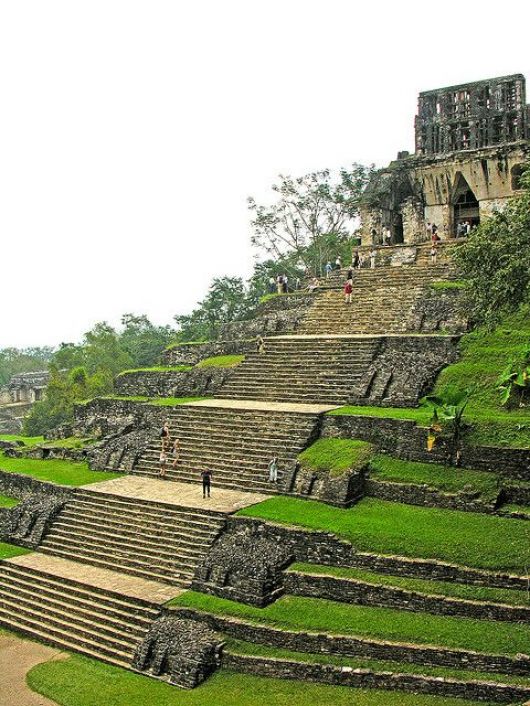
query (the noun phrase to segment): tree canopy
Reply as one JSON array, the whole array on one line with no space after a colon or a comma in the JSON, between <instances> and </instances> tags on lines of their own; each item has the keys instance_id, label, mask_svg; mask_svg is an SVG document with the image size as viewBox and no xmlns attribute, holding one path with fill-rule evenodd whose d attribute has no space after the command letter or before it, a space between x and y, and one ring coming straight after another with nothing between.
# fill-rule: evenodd
<instances>
[{"instance_id":1,"label":"tree canopy","mask_svg":"<svg viewBox=\"0 0 530 706\"><path fill-rule=\"evenodd\" d=\"M522 193L512 198L505 209L487 218L475 229L471 233L465 243L455 250L455 258L468 284L467 289L468 306L475 321L482 322L492 325L530 300L530 164L521 178L523 189Z\"/></svg>"}]
</instances>

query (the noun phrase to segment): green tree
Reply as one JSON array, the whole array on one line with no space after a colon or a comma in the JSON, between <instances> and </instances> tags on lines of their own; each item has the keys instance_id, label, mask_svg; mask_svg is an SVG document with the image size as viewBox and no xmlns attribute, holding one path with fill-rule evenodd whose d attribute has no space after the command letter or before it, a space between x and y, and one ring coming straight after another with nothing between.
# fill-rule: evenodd
<instances>
[{"instance_id":1,"label":"green tree","mask_svg":"<svg viewBox=\"0 0 530 706\"><path fill-rule=\"evenodd\" d=\"M468 284L466 288L468 309L475 320L492 325L530 299L530 259L528 255L530 251L530 167L528 167L521 179L523 187L523 193L512 198L505 209L484 220L470 235L466 242L456 249L454 254L456 261Z\"/></svg>"},{"instance_id":2,"label":"green tree","mask_svg":"<svg viewBox=\"0 0 530 706\"><path fill-rule=\"evenodd\" d=\"M32 372L46 370L54 350L50 347L33 347L21 349L11 347L9 348L0 349L0 387L8 384L12 376L19 373Z\"/></svg>"},{"instance_id":3,"label":"green tree","mask_svg":"<svg viewBox=\"0 0 530 706\"><path fill-rule=\"evenodd\" d=\"M275 202L269 205L259 205L253 197L248 198L248 206L252 214L251 226L253 230L252 241L254 246L277 261L290 253L294 253L305 269L319 270L322 262L329 257L325 237L332 235L339 241L349 239L356 225L361 197L372 172L372 168L355 163L350 169L339 169L337 173L326 169L295 178L287 175L279 175L279 182L271 187L276 196Z\"/></svg>"},{"instance_id":4,"label":"green tree","mask_svg":"<svg viewBox=\"0 0 530 706\"><path fill-rule=\"evenodd\" d=\"M156 326L144 315L137 315L128 313L123 315L122 320L123 330L120 336L120 343L122 348L130 357L133 362L134 367L141 367L152 366L159 362L162 353L172 339L174 334L170 326Z\"/></svg>"}]
</instances>

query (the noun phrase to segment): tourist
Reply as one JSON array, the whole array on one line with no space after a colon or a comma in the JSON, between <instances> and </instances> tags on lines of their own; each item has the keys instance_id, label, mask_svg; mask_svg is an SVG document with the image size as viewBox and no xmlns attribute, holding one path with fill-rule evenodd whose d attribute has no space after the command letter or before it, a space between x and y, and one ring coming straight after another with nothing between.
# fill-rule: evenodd
<instances>
[{"instance_id":1,"label":"tourist","mask_svg":"<svg viewBox=\"0 0 530 706\"><path fill-rule=\"evenodd\" d=\"M203 470L201 473L202 485L203 495L203 499L207 497L210 498L211 481L213 474L211 470Z\"/></svg>"},{"instance_id":2,"label":"tourist","mask_svg":"<svg viewBox=\"0 0 530 706\"><path fill-rule=\"evenodd\" d=\"M351 282L353 282L353 266L350 266L348 269L346 279L347 280Z\"/></svg>"},{"instance_id":3,"label":"tourist","mask_svg":"<svg viewBox=\"0 0 530 706\"><path fill-rule=\"evenodd\" d=\"M167 455L164 449L162 449L160 453L159 459L159 463L160 467L159 474L161 478L164 478L166 474L167 466Z\"/></svg>"},{"instance_id":4,"label":"tourist","mask_svg":"<svg viewBox=\"0 0 530 706\"><path fill-rule=\"evenodd\" d=\"M288 293L288 277L289 276L285 275L283 277L283 293L286 294Z\"/></svg>"},{"instance_id":5,"label":"tourist","mask_svg":"<svg viewBox=\"0 0 530 706\"><path fill-rule=\"evenodd\" d=\"M164 451L168 449L170 445L171 441L169 425L169 421L166 420L161 430L160 434L162 449Z\"/></svg>"},{"instance_id":6,"label":"tourist","mask_svg":"<svg viewBox=\"0 0 530 706\"><path fill-rule=\"evenodd\" d=\"M359 261L360 259L358 250L356 250L352 252L352 268L356 268L359 269Z\"/></svg>"},{"instance_id":7,"label":"tourist","mask_svg":"<svg viewBox=\"0 0 530 706\"><path fill-rule=\"evenodd\" d=\"M384 231L384 245L389 246L392 244L392 237L391 232L389 227L387 226Z\"/></svg>"},{"instance_id":8,"label":"tourist","mask_svg":"<svg viewBox=\"0 0 530 706\"><path fill-rule=\"evenodd\" d=\"M326 279L327 277L328 279L333 268L331 261L328 260L325 266Z\"/></svg>"},{"instance_id":9,"label":"tourist","mask_svg":"<svg viewBox=\"0 0 530 706\"><path fill-rule=\"evenodd\" d=\"M276 282L275 278L271 276L269 279L268 286L268 293L270 294L274 294L276 290Z\"/></svg>"},{"instance_id":10,"label":"tourist","mask_svg":"<svg viewBox=\"0 0 530 706\"><path fill-rule=\"evenodd\" d=\"M465 224L465 234L467 237L471 233L472 227L472 225L470 221L468 219Z\"/></svg>"},{"instance_id":11,"label":"tourist","mask_svg":"<svg viewBox=\"0 0 530 706\"><path fill-rule=\"evenodd\" d=\"M373 247L369 254L370 262L370 268L374 270L376 266L376 262L377 250Z\"/></svg>"},{"instance_id":12,"label":"tourist","mask_svg":"<svg viewBox=\"0 0 530 706\"><path fill-rule=\"evenodd\" d=\"M313 293L319 286L319 282L318 278L314 277L308 284L307 286L307 290L309 293Z\"/></svg>"},{"instance_id":13,"label":"tourist","mask_svg":"<svg viewBox=\"0 0 530 706\"><path fill-rule=\"evenodd\" d=\"M437 233L438 229L438 227L433 223L431 227L432 234L431 239L433 243L438 242L440 239Z\"/></svg>"},{"instance_id":14,"label":"tourist","mask_svg":"<svg viewBox=\"0 0 530 706\"><path fill-rule=\"evenodd\" d=\"M432 239L432 223L430 222L429 221L426 225L426 229L428 238L431 239Z\"/></svg>"},{"instance_id":15,"label":"tourist","mask_svg":"<svg viewBox=\"0 0 530 706\"><path fill-rule=\"evenodd\" d=\"M178 438L177 437L174 441L173 446L173 459L172 468L175 469L178 463L180 454L180 443Z\"/></svg>"},{"instance_id":16,"label":"tourist","mask_svg":"<svg viewBox=\"0 0 530 706\"><path fill-rule=\"evenodd\" d=\"M268 469L269 481L271 483L276 483L278 479L278 460L275 455L271 460L268 465Z\"/></svg>"},{"instance_id":17,"label":"tourist","mask_svg":"<svg viewBox=\"0 0 530 706\"><path fill-rule=\"evenodd\" d=\"M342 267L342 261L340 256L341 255L337 256L335 263L335 269L339 270L340 271Z\"/></svg>"},{"instance_id":18,"label":"tourist","mask_svg":"<svg viewBox=\"0 0 530 706\"><path fill-rule=\"evenodd\" d=\"M265 349L265 343L264 338L260 335L256 338L256 343L257 353L261 354L264 353Z\"/></svg>"},{"instance_id":19,"label":"tourist","mask_svg":"<svg viewBox=\"0 0 530 706\"><path fill-rule=\"evenodd\" d=\"M295 281L295 291L299 291L301 286L301 281L299 277L297 277Z\"/></svg>"},{"instance_id":20,"label":"tourist","mask_svg":"<svg viewBox=\"0 0 530 706\"><path fill-rule=\"evenodd\" d=\"M283 290L283 277L280 275L278 275L276 280L277 288L277 292L278 294L282 294Z\"/></svg>"},{"instance_id":21,"label":"tourist","mask_svg":"<svg viewBox=\"0 0 530 706\"><path fill-rule=\"evenodd\" d=\"M358 264L358 268L359 270L363 268L364 266L365 261L365 257L363 253L360 253L359 256Z\"/></svg>"},{"instance_id":22,"label":"tourist","mask_svg":"<svg viewBox=\"0 0 530 706\"><path fill-rule=\"evenodd\" d=\"M436 265L437 261L437 243L433 242L430 253L431 257L431 263L432 265Z\"/></svg>"},{"instance_id":23,"label":"tourist","mask_svg":"<svg viewBox=\"0 0 530 706\"><path fill-rule=\"evenodd\" d=\"M347 280L345 284L343 289L345 298L345 303L347 304L351 304L352 302L352 296L353 288L351 280Z\"/></svg>"},{"instance_id":24,"label":"tourist","mask_svg":"<svg viewBox=\"0 0 530 706\"><path fill-rule=\"evenodd\" d=\"M377 232L375 228L372 228L370 232L371 236L372 245L376 245L377 243Z\"/></svg>"}]
</instances>

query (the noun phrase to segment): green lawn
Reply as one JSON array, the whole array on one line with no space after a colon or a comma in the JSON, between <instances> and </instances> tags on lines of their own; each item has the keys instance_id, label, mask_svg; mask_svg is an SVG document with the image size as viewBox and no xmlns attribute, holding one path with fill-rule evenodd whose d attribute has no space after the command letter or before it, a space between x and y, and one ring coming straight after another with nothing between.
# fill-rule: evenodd
<instances>
[{"instance_id":1,"label":"green lawn","mask_svg":"<svg viewBox=\"0 0 530 706\"><path fill-rule=\"evenodd\" d=\"M144 367L133 369L124 370L118 374L118 377L124 375L132 373L145 372L149 373L150 372L185 372L191 370L193 366L183 365L177 366L162 366Z\"/></svg>"},{"instance_id":2,"label":"green lawn","mask_svg":"<svg viewBox=\"0 0 530 706\"><path fill-rule=\"evenodd\" d=\"M480 514L420 507L367 498L350 509L341 509L317 502L284 497L275 497L242 510L237 514L310 529L331 532L348 541L358 550L423 558L432 558L483 569L526 574L530 561L530 525L527 521Z\"/></svg>"},{"instance_id":3,"label":"green lawn","mask_svg":"<svg viewBox=\"0 0 530 706\"><path fill-rule=\"evenodd\" d=\"M156 406L175 406L185 404L196 401L202 400L208 398L200 397L185 397L179 398L169 397L167 398L155 398L150 400L150 403Z\"/></svg>"},{"instance_id":4,"label":"green lawn","mask_svg":"<svg viewBox=\"0 0 530 706\"><path fill-rule=\"evenodd\" d=\"M479 492L484 501L493 501L498 496L498 477L492 473L444 466L435 464L406 461L383 455L378 455L370 463L372 477L377 480L390 481L400 483L409 483L419 485L427 485L442 491L457 493L463 491Z\"/></svg>"},{"instance_id":5,"label":"green lawn","mask_svg":"<svg viewBox=\"0 0 530 706\"><path fill-rule=\"evenodd\" d=\"M353 605L321 599L286 595L264 608L258 608L200 593L189 591L170 601L170 605L191 608L219 615L225 615L257 623L269 625L282 630L307 631L319 633L360 636L391 641L473 650L491 654L513 655L517 653L530 653L530 632L527 626L520 624L441 616L379 607Z\"/></svg>"},{"instance_id":6,"label":"green lawn","mask_svg":"<svg viewBox=\"0 0 530 706\"><path fill-rule=\"evenodd\" d=\"M199 362L195 367L198 368L217 367L226 368L235 367L244 361L245 357L244 355L226 355L222 356L216 356L207 358Z\"/></svg>"},{"instance_id":7,"label":"green lawn","mask_svg":"<svg viewBox=\"0 0 530 706\"><path fill-rule=\"evenodd\" d=\"M30 553L31 550L11 544L0 542L0 560L4 559L8 559L14 557L25 554Z\"/></svg>"},{"instance_id":8,"label":"green lawn","mask_svg":"<svg viewBox=\"0 0 530 706\"><path fill-rule=\"evenodd\" d=\"M257 677L220 670L196 690L185 691L159 681L76 655L64 660L46 662L31 669L27 676L27 682L32 689L62 706L143 706L313 706L317 704L321 706L478 706L478 703L466 700L374 690L353 690L346 687L334 687L303 682Z\"/></svg>"},{"instance_id":9,"label":"green lawn","mask_svg":"<svg viewBox=\"0 0 530 706\"><path fill-rule=\"evenodd\" d=\"M382 660L367 659L360 657L343 657L326 654L303 653L257 644L227 638L226 649L235 654L259 656L320 664L350 667L354 669L369 669L375 672L389 671L402 674L418 674L436 677L451 678L467 681L472 680L497 681L496 682L530 686L530 678L460 669L455 669Z\"/></svg>"},{"instance_id":10,"label":"green lawn","mask_svg":"<svg viewBox=\"0 0 530 706\"><path fill-rule=\"evenodd\" d=\"M350 405L337 408L326 413L331 416L368 416L380 418L392 418L402 420L408 420L417 422L421 426L428 426L432 415L431 411L426 408L421 407L415 408L385 407L365 406L354 406Z\"/></svg>"},{"instance_id":11,"label":"green lawn","mask_svg":"<svg viewBox=\"0 0 530 706\"><path fill-rule=\"evenodd\" d=\"M104 480L109 480L123 476L121 474L95 471L91 471L86 462L76 462L67 460L47 459L43 460L22 458L9 458L0 452L0 470L28 475L39 480L70 486L79 486Z\"/></svg>"},{"instance_id":12,"label":"green lawn","mask_svg":"<svg viewBox=\"0 0 530 706\"><path fill-rule=\"evenodd\" d=\"M4 435L0 435L0 440L16 442L20 442L27 446L34 446L45 442L44 436L35 436L31 437L20 435L2 434Z\"/></svg>"},{"instance_id":13,"label":"green lawn","mask_svg":"<svg viewBox=\"0 0 530 706\"><path fill-rule=\"evenodd\" d=\"M1 495L0 496L0 508L10 508L16 506L20 501L20 500L9 496Z\"/></svg>"},{"instance_id":14,"label":"green lawn","mask_svg":"<svg viewBox=\"0 0 530 706\"><path fill-rule=\"evenodd\" d=\"M373 452L372 444L358 440L340 439L326 439L318 440L298 456L303 467L315 470L324 470L329 471L331 475L341 475L345 470L363 468L367 463Z\"/></svg>"},{"instance_id":15,"label":"green lawn","mask_svg":"<svg viewBox=\"0 0 530 706\"><path fill-rule=\"evenodd\" d=\"M313 564L295 563L289 569L311 574L326 575L355 580L402 589L419 592L424 594L514 605L528 605L530 601L529 593L522 590L502 589L433 580L418 579L373 572L358 568L339 567Z\"/></svg>"}]
</instances>

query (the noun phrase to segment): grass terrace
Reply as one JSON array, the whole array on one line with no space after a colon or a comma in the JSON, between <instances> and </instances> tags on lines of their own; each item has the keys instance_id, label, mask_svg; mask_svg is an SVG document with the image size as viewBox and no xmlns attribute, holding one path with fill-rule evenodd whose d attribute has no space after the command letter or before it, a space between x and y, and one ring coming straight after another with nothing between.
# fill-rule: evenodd
<instances>
[{"instance_id":1,"label":"grass terrace","mask_svg":"<svg viewBox=\"0 0 530 706\"><path fill-rule=\"evenodd\" d=\"M373 452L372 444L358 440L340 439L320 439L301 453L298 458L304 468L329 471L331 476L338 476L351 469L360 469L366 466Z\"/></svg>"},{"instance_id":2,"label":"grass terrace","mask_svg":"<svg viewBox=\"0 0 530 706\"><path fill-rule=\"evenodd\" d=\"M378 455L370 462L371 476L376 480L387 481L406 484L425 485L444 492L457 493L465 491L479 492L483 501L494 501L499 494L498 477L493 473L450 467L434 464L406 461L383 455Z\"/></svg>"},{"instance_id":3,"label":"grass terrace","mask_svg":"<svg viewBox=\"0 0 530 706\"><path fill-rule=\"evenodd\" d=\"M417 592L423 594L477 601L524 606L530 604L530 597L528 591L508 589L493 588L461 583L411 578L367 571L363 569L300 563L295 563L289 567L289 570L315 575L323 575L386 586Z\"/></svg>"},{"instance_id":4,"label":"grass terrace","mask_svg":"<svg viewBox=\"0 0 530 706\"><path fill-rule=\"evenodd\" d=\"M100 706L102 698L107 706L213 706L313 706L317 704L321 706L478 706L477 702L465 700L376 690L354 689L231 673L226 670L219 671L198 688L191 691L182 690L163 682L77 655L73 655L65 660L54 660L36 666L27 674L27 682L31 689L62 706Z\"/></svg>"},{"instance_id":5,"label":"grass terrace","mask_svg":"<svg viewBox=\"0 0 530 706\"><path fill-rule=\"evenodd\" d=\"M419 665L394 661L357 658L349 658L325 654L302 653L228 638L226 647L231 653L241 655L259 656L267 658L290 660L314 664L320 664L371 670L375 672L392 672L401 674L422 675L468 681L475 680L492 681L526 686L530 686L530 678L483 672Z\"/></svg>"},{"instance_id":6,"label":"grass terrace","mask_svg":"<svg viewBox=\"0 0 530 706\"><path fill-rule=\"evenodd\" d=\"M0 560L12 558L18 556L25 554L30 553L31 550L11 544L0 542Z\"/></svg>"},{"instance_id":7,"label":"grass terrace","mask_svg":"<svg viewBox=\"0 0 530 706\"><path fill-rule=\"evenodd\" d=\"M432 615L379 607L353 605L322 599L286 595L262 609L209 595L188 591L170 602L170 606L194 609L216 615L228 616L257 624L268 625L278 629L340 635L348 635L392 641L470 650L491 654L514 655L518 653L528 654L530 647L530 632L526 625Z\"/></svg>"},{"instance_id":8,"label":"grass terrace","mask_svg":"<svg viewBox=\"0 0 530 706\"><path fill-rule=\"evenodd\" d=\"M0 452L0 470L30 476L38 480L69 486L79 486L120 477L124 474L122 474L90 470L86 462L77 462L59 459L44 459L10 458Z\"/></svg>"},{"instance_id":9,"label":"grass terrace","mask_svg":"<svg viewBox=\"0 0 530 706\"><path fill-rule=\"evenodd\" d=\"M16 506L20 501L19 499L11 497L12 496L1 495L0 493L0 508L11 508Z\"/></svg>"},{"instance_id":10,"label":"grass terrace","mask_svg":"<svg viewBox=\"0 0 530 706\"><path fill-rule=\"evenodd\" d=\"M17 435L0 435L0 440L7 441L17 442L27 447L41 446L45 447L60 448L81 449L86 447L95 442L96 440L92 438L70 437L64 439L52 440L47 440L42 436L36 436L32 437Z\"/></svg>"},{"instance_id":11,"label":"grass terrace","mask_svg":"<svg viewBox=\"0 0 530 706\"><path fill-rule=\"evenodd\" d=\"M352 508L341 509L317 502L285 497L275 497L242 510L237 515L257 518L277 523L332 533L350 542L358 550L383 554L435 559L486 570L510 572L526 576L530 562L530 525L527 521L458 511L421 507L365 498Z\"/></svg>"},{"instance_id":12,"label":"grass terrace","mask_svg":"<svg viewBox=\"0 0 530 706\"><path fill-rule=\"evenodd\" d=\"M207 358L199 362L195 367L198 368L229 368L236 367L244 361L245 357L244 355L224 355L222 356L215 356Z\"/></svg>"}]
</instances>

